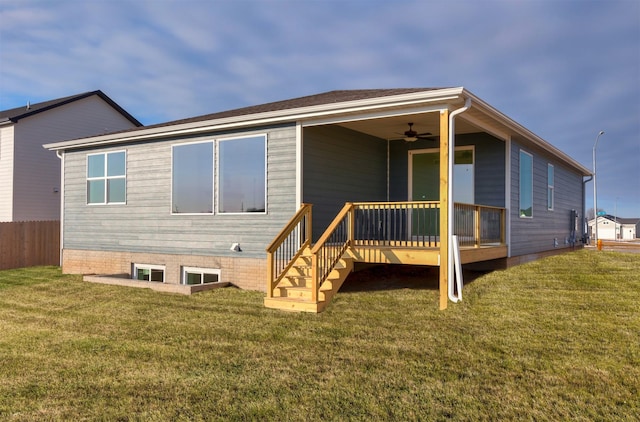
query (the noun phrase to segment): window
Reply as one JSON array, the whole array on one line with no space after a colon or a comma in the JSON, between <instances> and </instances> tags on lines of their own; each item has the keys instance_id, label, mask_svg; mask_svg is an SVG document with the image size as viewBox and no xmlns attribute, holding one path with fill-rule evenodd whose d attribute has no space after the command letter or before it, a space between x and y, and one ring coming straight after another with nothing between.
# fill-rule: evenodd
<instances>
[{"instance_id":1,"label":"window","mask_svg":"<svg viewBox=\"0 0 640 422\"><path fill-rule=\"evenodd\" d=\"M266 209L266 136L259 136L221 140L218 144L218 173L219 181L218 213L264 213Z\"/></svg>"},{"instance_id":2,"label":"window","mask_svg":"<svg viewBox=\"0 0 640 422\"><path fill-rule=\"evenodd\" d=\"M172 213L177 214L187 213L194 214L213 214L213 142L198 143L172 146Z\"/></svg>"},{"instance_id":3,"label":"window","mask_svg":"<svg viewBox=\"0 0 640 422\"><path fill-rule=\"evenodd\" d=\"M91 154L87 156L87 204L99 204L126 203L126 152L124 151L96 154Z\"/></svg>"},{"instance_id":4,"label":"window","mask_svg":"<svg viewBox=\"0 0 640 422\"><path fill-rule=\"evenodd\" d=\"M519 155L520 159L519 170L519 207L520 217L532 217L533 199L533 155L521 150Z\"/></svg>"},{"instance_id":5,"label":"window","mask_svg":"<svg viewBox=\"0 0 640 422\"><path fill-rule=\"evenodd\" d=\"M189 267L183 267L182 284L189 285L195 285L202 284L215 283L220 282L220 277L221 271L218 269L212 269Z\"/></svg>"},{"instance_id":6,"label":"window","mask_svg":"<svg viewBox=\"0 0 640 422\"><path fill-rule=\"evenodd\" d=\"M547 193L547 210L554 210L554 167L552 164L548 164L547 175L548 182Z\"/></svg>"},{"instance_id":7,"label":"window","mask_svg":"<svg viewBox=\"0 0 640 422\"><path fill-rule=\"evenodd\" d=\"M455 202L470 204L474 204L474 151L473 147L463 147L455 150L454 167L453 171L454 173L454 186L453 193Z\"/></svg>"},{"instance_id":8,"label":"window","mask_svg":"<svg viewBox=\"0 0 640 422\"><path fill-rule=\"evenodd\" d=\"M165 267L163 266L143 264L133 264L132 278L138 280L142 281L157 282L164 283L164 277Z\"/></svg>"}]
</instances>

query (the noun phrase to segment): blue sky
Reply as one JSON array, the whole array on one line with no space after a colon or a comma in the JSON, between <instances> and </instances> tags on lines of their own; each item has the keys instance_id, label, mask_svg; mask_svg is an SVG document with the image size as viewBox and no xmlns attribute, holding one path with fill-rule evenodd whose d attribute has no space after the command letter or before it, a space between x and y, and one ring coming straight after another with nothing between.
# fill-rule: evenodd
<instances>
[{"instance_id":1,"label":"blue sky","mask_svg":"<svg viewBox=\"0 0 640 422\"><path fill-rule=\"evenodd\" d=\"M591 169L593 148L598 131L605 130L597 146L598 207L622 217L640 217L640 3L636 0L536 0L522 1L450 0L250 1L161 0L19 1L0 0L0 110L92 90L100 89L146 125L338 89L463 86ZM593 205L591 182L587 186L587 209Z\"/></svg>"}]
</instances>

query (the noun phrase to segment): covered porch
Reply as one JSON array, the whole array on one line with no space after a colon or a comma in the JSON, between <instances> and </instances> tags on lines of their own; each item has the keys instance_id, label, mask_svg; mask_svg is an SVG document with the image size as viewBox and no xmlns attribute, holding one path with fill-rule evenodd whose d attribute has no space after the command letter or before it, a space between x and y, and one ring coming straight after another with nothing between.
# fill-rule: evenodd
<instances>
[{"instance_id":1,"label":"covered porch","mask_svg":"<svg viewBox=\"0 0 640 422\"><path fill-rule=\"evenodd\" d=\"M356 262L439 266L439 309L447 308L453 276L453 246L459 246L459 264L508 257L508 236L507 195L509 151L506 140L510 138L502 124L488 118L483 107L471 107L471 98L445 97L423 103L410 95L402 101L380 109L376 104L327 117L300 121L298 136L298 155L300 164L298 204L313 204L313 225L311 217L311 205L303 205L296 216L267 249L268 271L266 306L274 308L320 312L336 293ZM453 245L454 234L458 241Z\"/></svg>"}]
</instances>

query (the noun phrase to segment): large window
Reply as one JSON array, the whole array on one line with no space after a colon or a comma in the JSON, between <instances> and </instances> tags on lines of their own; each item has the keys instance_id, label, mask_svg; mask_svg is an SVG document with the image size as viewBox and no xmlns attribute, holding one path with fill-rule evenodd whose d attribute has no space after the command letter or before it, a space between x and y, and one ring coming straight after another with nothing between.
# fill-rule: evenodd
<instances>
[{"instance_id":1,"label":"large window","mask_svg":"<svg viewBox=\"0 0 640 422\"><path fill-rule=\"evenodd\" d=\"M87 156L87 204L101 204L122 203L126 202L126 151L113 152L96 154L91 154Z\"/></svg>"},{"instance_id":2,"label":"large window","mask_svg":"<svg viewBox=\"0 0 640 422\"><path fill-rule=\"evenodd\" d=\"M548 179L547 196L547 210L554 210L554 167L552 164L548 164L547 179Z\"/></svg>"},{"instance_id":3,"label":"large window","mask_svg":"<svg viewBox=\"0 0 640 422\"><path fill-rule=\"evenodd\" d=\"M519 155L520 159L519 172L519 207L520 217L532 217L533 201L533 155L521 150Z\"/></svg>"},{"instance_id":4,"label":"large window","mask_svg":"<svg viewBox=\"0 0 640 422\"><path fill-rule=\"evenodd\" d=\"M179 214L183 213L200 214L213 214L213 142L191 144L177 145L173 146L172 157L172 213Z\"/></svg>"},{"instance_id":5,"label":"large window","mask_svg":"<svg viewBox=\"0 0 640 422\"><path fill-rule=\"evenodd\" d=\"M221 140L218 145L218 172L219 180L218 213L240 213L265 212L266 206L266 135L259 136Z\"/></svg>"}]
</instances>

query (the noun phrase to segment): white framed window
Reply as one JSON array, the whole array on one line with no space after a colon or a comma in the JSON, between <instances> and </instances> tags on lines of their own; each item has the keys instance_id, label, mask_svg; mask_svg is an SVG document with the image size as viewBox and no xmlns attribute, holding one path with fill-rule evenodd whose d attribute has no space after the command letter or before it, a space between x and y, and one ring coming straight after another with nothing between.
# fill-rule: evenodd
<instances>
[{"instance_id":1,"label":"white framed window","mask_svg":"<svg viewBox=\"0 0 640 422\"><path fill-rule=\"evenodd\" d=\"M182 284L189 285L197 285L202 284L217 283L221 282L221 270L219 269L202 268L194 267L182 267Z\"/></svg>"},{"instance_id":2,"label":"white framed window","mask_svg":"<svg viewBox=\"0 0 640 422\"><path fill-rule=\"evenodd\" d=\"M116 151L107 153L87 154L87 170L86 174L87 188L87 204L95 205L106 204L122 204L126 203L126 151Z\"/></svg>"},{"instance_id":3,"label":"white framed window","mask_svg":"<svg viewBox=\"0 0 640 422\"><path fill-rule=\"evenodd\" d=\"M213 214L214 172L214 145L213 141L172 145L172 190L171 194L172 200L171 210L172 214Z\"/></svg>"},{"instance_id":4,"label":"white framed window","mask_svg":"<svg viewBox=\"0 0 640 422\"><path fill-rule=\"evenodd\" d=\"M134 263L132 273L132 279L143 281L155 282L164 283L165 266L160 265L142 264Z\"/></svg>"},{"instance_id":5,"label":"white framed window","mask_svg":"<svg viewBox=\"0 0 640 422\"><path fill-rule=\"evenodd\" d=\"M532 210L533 210L533 155L522 150L520 150L519 156L520 160L519 165L519 215L523 218L532 218L533 216Z\"/></svg>"},{"instance_id":6,"label":"white framed window","mask_svg":"<svg viewBox=\"0 0 640 422\"><path fill-rule=\"evenodd\" d=\"M222 214L227 213L231 214L250 213L265 213L267 193L266 175L267 135L255 135L253 136L224 139L218 141L217 161L218 180L217 211Z\"/></svg>"},{"instance_id":7,"label":"white framed window","mask_svg":"<svg viewBox=\"0 0 640 422\"><path fill-rule=\"evenodd\" d=\"M554 210L554 167L552 164L548 164L547 173L547 210Z\"/></svg>"}]
</instances>

